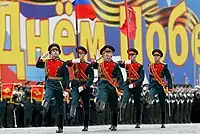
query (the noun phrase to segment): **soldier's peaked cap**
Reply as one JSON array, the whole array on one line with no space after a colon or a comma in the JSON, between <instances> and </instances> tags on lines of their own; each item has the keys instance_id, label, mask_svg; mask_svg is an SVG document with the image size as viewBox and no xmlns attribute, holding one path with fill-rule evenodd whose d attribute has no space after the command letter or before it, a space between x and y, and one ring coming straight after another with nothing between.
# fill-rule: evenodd
<instances>
[{"instance_id":1,"label":"soldier's peaked cap","mask_svg":"<svg viewBox=\"0 0 200 134\"><path fill-rule=\"evenodd\" d=\"M83 46L78 46L75 50L77 53L79 49L80 52L80 50L84 52L86 55L87 53L86 47L85 49Z\"/></svg>"},{"instance_id":2,"label":"soldier's peaked cap","mask_svg":"<svg viewBox=\"0 0 200 134\"><path fill-rule=\"evenodd\" d=\"M131 48L127 50L127 53L130 54L138 55L138 52L135 48Z\"/></svg>"},{"instance_id":3,"label":"soldier's peaked cap","mask_svg":"<svg viewBox=\"0 0 200 134\"><path fill-rule=\"evenodd\" d=\"M113 46L109 45L105 45L100 51L101 56L102 54L106 48L111 49L113 53L114 51L115 53L115 50Z\"/></svg>"},{"instance_id":4,"label":"soldier's peaked cap","mask_svg":"<svg viewBox=\"0 0 200 134\"><path fill-rule=\"evenodd\" d=\"M54 50L52 49L57 48L59 52L60 53L61 53L60 46L58 44L54 43L50 45L49 44L48 50L50 54L51 50Z\"/></svg>"},{"instance_id":5,"label":"soldier's peaked cap","mask_svg":"<svg viewBox=\"0 0 200 134\"><path fill-rule=\"evenodd\" d=\"M163 52L159 49L155 49L152 51L152 55L158 54L159 55L162 57L163 57Z\"/></svg>"},{"instance_id":6,"label":"soldier's peaked cap","mask_svg":"<svg viewBox=\"0 0 200 134\"><path fill-rule=\"evenodd\" d=\"M25 82L25 84L30 84L31 82L32 81L29 81Z\"/></svg>"}]
</instances>

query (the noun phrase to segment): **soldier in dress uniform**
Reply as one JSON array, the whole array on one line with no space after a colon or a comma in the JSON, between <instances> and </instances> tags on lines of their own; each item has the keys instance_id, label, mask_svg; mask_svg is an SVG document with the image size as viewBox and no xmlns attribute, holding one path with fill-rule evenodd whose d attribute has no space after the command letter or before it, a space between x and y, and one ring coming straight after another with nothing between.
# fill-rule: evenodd
<instances>
[{"instance_id":1,"label":"soldier in dress uniform","mask_svg":"<svg viewBox=\"0 0 200 134\"><path fill-rule=\"evenodd\" d=\"M195 88L194 92L194 96L191 110L191 122L194 123L200 123L200 113L199 115L200 111L200 106L199 108L200 104L200 86L198 85L196 85Z\"/></svg>"},{"instance_id":2,"label":"soldier in dress uniform","mask_svg":"<svg viewBox=\"0 0 200 134\"><path fill-rule=\"evenodd\" d=\"M24 93L25 91L25 95L24 110L24 126L27 127L31 127L32 125L32 121L33 107L33 103L31 103L31 88L30 81L29 81L25 83L25 89Z\"/></svg>"},{"instance_id":3,"label":"soldier in dress uniform","mask_svg":"<svg viewBox=\"0 0 200 134\"><path fill-rule=\"evenodd\" d=\"M187 102L188 100L188 112L187 117L188 123L191 123L191 110L194 97L192 86L193 85L189 84L189 90L187 94L188 98Z\"/></svg>"},{"instance_id":4,"label":"soldier in dress uniform","mask_svg":"<svg viewBox=\"0 0 200 134\"><path fill-rule=\"evenodd\" d=\"M126 68L127 76L128 76L126 81L125 81L123 97L122 106L121 104L122 113L124 113L124 111L130 97L133 95L133 99L135 99L132 101L136 107L136 124L135 128L140 128L141 118L141 103L140 98L141 100L141 94L142 90L141 86L144 79L144 70L143 65L142 65L136 61L136 58L138 54L138 52L136 49L132 48L131 48L126 52L129 54L130 60L124 61L122 62L121 60L119 63L120 67ZM133 112L130 113L133 114Z\"/></svg>"},{"instance_id":5,"label":"soldier in dress uniform","mask_svg":"<svg viewBox=\"0 0 200 134\"><path fill-rule=\"evenodd\" d=\"M183 123L188 123L187 117L188 111L188 100L189 100L187 95L188 91L189 85L185 84L184 86L183 97L183 102L184 100L183 105L183 112L184 110L183 115Z\"/></svg>"},{"instance_id":6,"label":"soldier in dress uniform","mask_svg":"<svg viewBox=\"0 0 200 134\"><path fill-rule=\"evenodd\" d=\"M66 67L66 62L62 61L59 57L59 56L61 53L60 47L59 45L54 43L55 44L51 44L48 48L48 52L43 55L41 58L40 56L36 64L37 69L38 68L45 68L46 74L45 81L46 79L46 87L43 105L43 111L45 114L47 110L48 111L50 103L52 97L55 97L57 108L57 123L58 131L57 129L56 133L63 133L64 111L63 93L66 88L69 88L69 73L67 68ZM50 59L43 60L48 56L49 53L51 57Z\"/></svg>"},{"instance_id":7,"label":"soldier in dress uniform","mask_svg":"<svg viewBox=\"0 0 200 134\"><path fill-rule=\"evenodd\" d=\"M2 98L1 97L2 97L1 94L1 89L2 91L1 87L2 83L0 82L0 128L3 128L4 124L5 108L6 108L6 100ZM1 100L2 99L2 102Z\"/></svg>"},{"instance_id":8,"label":"soldier in dress uniform","mask_svg":"<svg viewBox=\"0 0 200 134\"><path fill-rule=\"evenodd\" d=\"M183 123L183 115L184 111L183 110L184 103L183 90L184 92L183 86L185 85L181 84L179 88L178 97L179 95L179 123Z\"/></svg>"},{"instance_id":9,"label":"soldier in dress uniform","mask_svg":"<svg viewBox=\"0 0 200 134\"><path fill-rule=\"evenodd\" d=\"M176 85L173 85L173 91L170 95L171 105L171 123L177 123L175 122L175 118L176 106L175 108L176 104L175 102L176 102L175 98L176 100L175 96L176 92Z\"/></svg>"},{"instance_id":10,"label":"soldier in dress uniform","mask_svg":"<svg viewBox=\"0 0 200 134\"><path fill-rule=\"evenodd\" d=\"M168 69L167 64L165 63L160 62L160 60L163 56L163 55L162 51L158 49L154 49L152 52L152 54L154 57L154 63L149 64L149 68L150 74L149 81L150 95L152 99L150 100L152 100L156 93L157 95L158 93L159 100L161 111L161 128L165 128L165 100L166 96L164 88L166 85L167 84L168 84L167 86L169 91L172 89L172 81L171 76ZM167 82L167 83L164 81L164 77L166 78Z\"/></svg>"},{"instance_id":11,"label":"soldier in dress uniform","mask_svg":"<svg viewBox=\"0 0 200 134\"><path fill-rule=\"evenodd\" d=\"M88 131L89 118L90 100L90 87L93 83L94 77L94 72L91 64L84 60L85 55L87 54L87 50L82 46L80 46L75 49L78 54L78 59L67 61L67 65L71 67L73 67L74 73L75 78L72 80L71 85L72 91L71 89L72 97L72 101L71 105L70 112L68 119L72 120L75 116L76 112L77 105L78 107L80 96L82 99L82 100L84 108L84 129L83 127L82 131Z\"/></svg>"},{"instance_id":12,"label":"soldier in dress uniform","mask_svg":"<svg viewBox=\"0 0 200 134\"><path fill-rule=\"evenodd\" d=\"M105 45L100 51L100 53L103 57L103 62L99 64L96 62L95 61L94 68L98 68L98 76L99 78L97 91L97 95L94 101L96 104L96 110L99 112L103 110L104 110L107 101L109 102L109 106L111 111L111 126L109 129L112 131L116 131L117 129L118 109L118 95L120 95L119 89L123 90L124 89L124 85L122 73L120 69L119 65L112 60L113 52L115 52L115 49L110 45Z\"/></svg>"}]
</instances>

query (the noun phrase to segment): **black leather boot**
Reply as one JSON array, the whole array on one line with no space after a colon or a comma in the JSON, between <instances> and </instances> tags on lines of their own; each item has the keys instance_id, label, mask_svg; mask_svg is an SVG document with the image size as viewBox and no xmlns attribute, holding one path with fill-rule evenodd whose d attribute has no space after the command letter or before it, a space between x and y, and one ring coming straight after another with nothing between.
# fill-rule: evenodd
<instances>
[{"instance_id":1,"label":"black leather boot","mask_svg":"<svg viewBox=\"0 0 200 134\"><path fill-rule=\"evenodd\" d=\"M164 123L163 125L162 123L161 128L166 128Z\"/></svg>"},{"instance_id":2,"label":"black leather boot","mask_svg":"<svg viewBox=\"0 0 200 134\"><path fill-rule=\"evenodd\" d=\"M113 131L117 131L117 127L116 126L112 126L110 130Z\"/></svg>"},{"instance_id":3,"label":"black leather boot","mask_svg":"<svg viewBox=\"0 0 200 134\"><path fill-rule=\"evenodd\" d=\"M88 131L88 126L83 126L85 127L81 130L84 131Z\"/></svg>"},{"instance_id":4,"label":"black leather boot","mask_svg":"<svg viewBox=\"0 0 200 134\"><path fill-rule=\"evenodd\" d=\"M109 130L111 130L113 126L111 125L109 128Z\"/></svg>"},{"instance_id":5,"label":"black leather boot","mask_svg":"<svg viewBox=\"0 0 200 134\"><path fill-rule=\"evenodd\" d=\"M135 128L140 128L140 124L136 124Z\"/></svg>"},{"instance_id":6,"label":"black leather boot","mask_svg":"<svg viewBox=\"0 0 200 134\"><path fill-rule=\"evenodd\" d=\"M63 129L59 127L58 126L58 130L56 130L56 133L63 133Z\"/></svg>"}]
</instances>

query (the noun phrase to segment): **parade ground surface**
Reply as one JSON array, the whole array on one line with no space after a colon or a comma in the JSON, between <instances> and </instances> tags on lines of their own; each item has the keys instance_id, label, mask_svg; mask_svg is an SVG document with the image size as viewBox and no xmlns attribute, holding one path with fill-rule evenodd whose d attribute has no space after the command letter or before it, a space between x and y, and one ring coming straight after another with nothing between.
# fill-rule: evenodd
<instances>
[{"instance_id":1,"label":"parade ground surface","mask_svg":"<svg viewBox=\"0 0 200 134\"><path fill-rule=\"evenodd\" d=\"M80 126L76 127L64 127L64 134L80 134L84 133L99 134L107 133L111 134L113 133L114 134L118 133L119 134L200 134L200 124L167 124L165 129L162 128L161 130L160 125L142 125L140 129L135 129L134 127L136 126L132 125L120 125L118 126L118 130L112 132L108 130L109 126L109 125L94 126L90 126L88 132L81 132L81 129L84 128ZM6 128L0 129L0 134L55 134L56 127L40 127L36 128Z\"/></svg>"}]
</instances>

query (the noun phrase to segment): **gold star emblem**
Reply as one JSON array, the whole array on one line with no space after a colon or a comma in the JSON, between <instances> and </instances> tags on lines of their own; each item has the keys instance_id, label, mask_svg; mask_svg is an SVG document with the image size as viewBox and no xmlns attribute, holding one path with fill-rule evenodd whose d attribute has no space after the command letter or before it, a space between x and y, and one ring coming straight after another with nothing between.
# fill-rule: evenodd
<instances>
[{"instance_id":1,"label":"gold star emblem","mask_svg":"<svg viewBox=\"0 0 200 134\"><path fill-rule=\"evenodd\" d=\"M35 95L38 96L42 94L39 90L40 89L36 89L34 92Z\"/></svg>"},{"instance_id":2,"label":"gold star emblem","mask_svg":"<svg viewBox=\"0 0 200 134\"><path fill-rule=\"evenodd\" d=\"M7 88L2 91L5 92L7 94L11 92L10 88L7 87Z\"/></svg>"}]
</instances>

